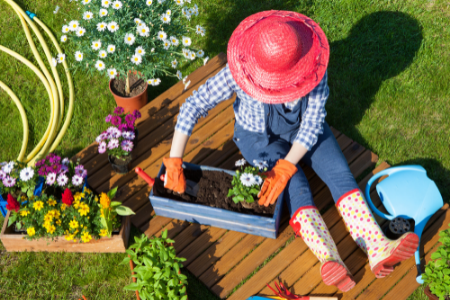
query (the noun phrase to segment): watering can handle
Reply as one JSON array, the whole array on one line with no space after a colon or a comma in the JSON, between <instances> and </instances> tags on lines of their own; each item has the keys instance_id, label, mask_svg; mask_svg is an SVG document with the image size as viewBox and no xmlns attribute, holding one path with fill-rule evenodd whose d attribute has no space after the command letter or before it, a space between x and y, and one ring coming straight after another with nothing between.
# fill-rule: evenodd
<instances>
[{"instance_id":1,"label":"watering can handle","mask_svg":"<svg viewBox=\"0 0 450 300\"><path fill-rule=\"evenodd\" d=\"M365 192L367 201L372 211L381 217L390 220L394 219L394 216L389 215L382 212L377 209L373 203L370 197L370 190L371 186L375 181L376 180L383 176L388 175L392 175L392 174L404 171L411 171L422 172L426 173L426 171L422 166L418 165L411 165L407 166L404 166L392 167L379 172L372 177L371 177L366 186Z\"/></svg>"}]
</instances>

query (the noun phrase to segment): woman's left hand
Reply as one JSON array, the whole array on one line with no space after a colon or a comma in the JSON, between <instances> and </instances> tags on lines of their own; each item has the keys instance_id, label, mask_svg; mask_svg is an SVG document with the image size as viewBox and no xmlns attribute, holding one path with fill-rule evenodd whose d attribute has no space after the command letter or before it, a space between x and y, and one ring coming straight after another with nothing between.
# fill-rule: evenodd
<instances>
[{"instance_id":1,"label":"woman's left hand","mask_svg":"<svg viewBox=\"0 0 450 300\"><path fill-rule=\"evenodd\" d=\"M297 172L297 167L289 161L283 159L279 159L271 171L265 173L267 177L264 182L260 192L258 195L259 199L258 203L267 207L270 204L274 204L279 196L286 186L291 177Z\"/></svg>"}]
</instances>

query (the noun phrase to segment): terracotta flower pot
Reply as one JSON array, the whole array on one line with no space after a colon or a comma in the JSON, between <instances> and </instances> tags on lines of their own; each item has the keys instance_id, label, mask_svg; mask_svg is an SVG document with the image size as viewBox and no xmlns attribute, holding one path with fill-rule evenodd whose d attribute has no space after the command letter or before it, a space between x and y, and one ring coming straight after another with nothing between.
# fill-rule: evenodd
<instances>
[{"instance_id":1,"label":"terracotta flower pot","mask_svg":"<svg viewBox=\"0 0 450 300\"><path fill-rule=\"evenodd\" d=\"M429 286L427 285L424 290L425 295L427 295L427 297L431 300L437 300L440 298L438 297L431 292Z\"/></svg>"},{"instance_id":2,"label":"terracotta flower pot","mask_svg":"<svg viewBox=\"0 0 450 300\"><path fill-rule=\"evenodd\" d=\"M114 93L111 87L112 83L114 79L109 81L109 87L110 91L113 95L117 105L124 108L125 113L132 112L135 110L139 110L144 106L147 104L147 98L148 100L147 93L148 83L145 82L145 88L143 92L135 96L131 97L123 97L118 95Z\"/></svg>"}]
</instances>

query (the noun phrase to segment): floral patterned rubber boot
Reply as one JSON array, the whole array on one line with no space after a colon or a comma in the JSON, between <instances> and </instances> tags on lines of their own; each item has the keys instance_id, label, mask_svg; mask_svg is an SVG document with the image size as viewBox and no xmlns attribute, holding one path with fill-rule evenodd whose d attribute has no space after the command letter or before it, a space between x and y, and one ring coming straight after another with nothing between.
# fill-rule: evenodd
<instances>
[{"instance_id":1,"label":"floral patterned rubber boot","mask_svg":"<svg viewBox=\"0 0 450 300\"><path fill-rule=\"evenodd\" d=\"M348 291L356 285L349 271L341 259L337 250L336 246L320 213L315 206L306 206L298 209L294 214L289 223L294 230L296 236L301 236L306 244L322 264L321 269L321 275L323 282L327 285L334 285L344 292Z\"/></svg>"},{"instance_id":2,"label":"floral patterned rubber boot","mask_svg":"<svg viewBox=\"0 0 450 300\"><path fill-rule=\"evenodd\" d=\"M343 195L337 202L336 205L352 237L358 245L368 256L370 266L372 271L377 278L382 278L390 274L393 270L393 266L398 263L411 257L415 252L419 243L419 238L415 233L411 232L406 233L396 240L391 240L386 237L377 223L368 206L360 189L355 189Z\"/></svg>"}]
</instances>

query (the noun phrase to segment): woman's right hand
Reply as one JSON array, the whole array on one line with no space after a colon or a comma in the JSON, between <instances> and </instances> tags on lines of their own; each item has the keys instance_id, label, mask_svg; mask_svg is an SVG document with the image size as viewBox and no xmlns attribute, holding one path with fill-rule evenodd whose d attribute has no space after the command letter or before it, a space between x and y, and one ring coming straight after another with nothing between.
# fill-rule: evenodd
<instances>
[{"instance_id":1,"label":"woman's right hand","mask_svg":"<svg viewBox=\"0 0 450 300\"><path fill-rule=\"evenodd\" d=\"M181 194L185 192L186 188L186 180L183 172L182 163L183 163L182 158L170 157L166 157L162 159L166 169L164 181L164 186L165 188Z\"/></svg>"}]
</instances>

